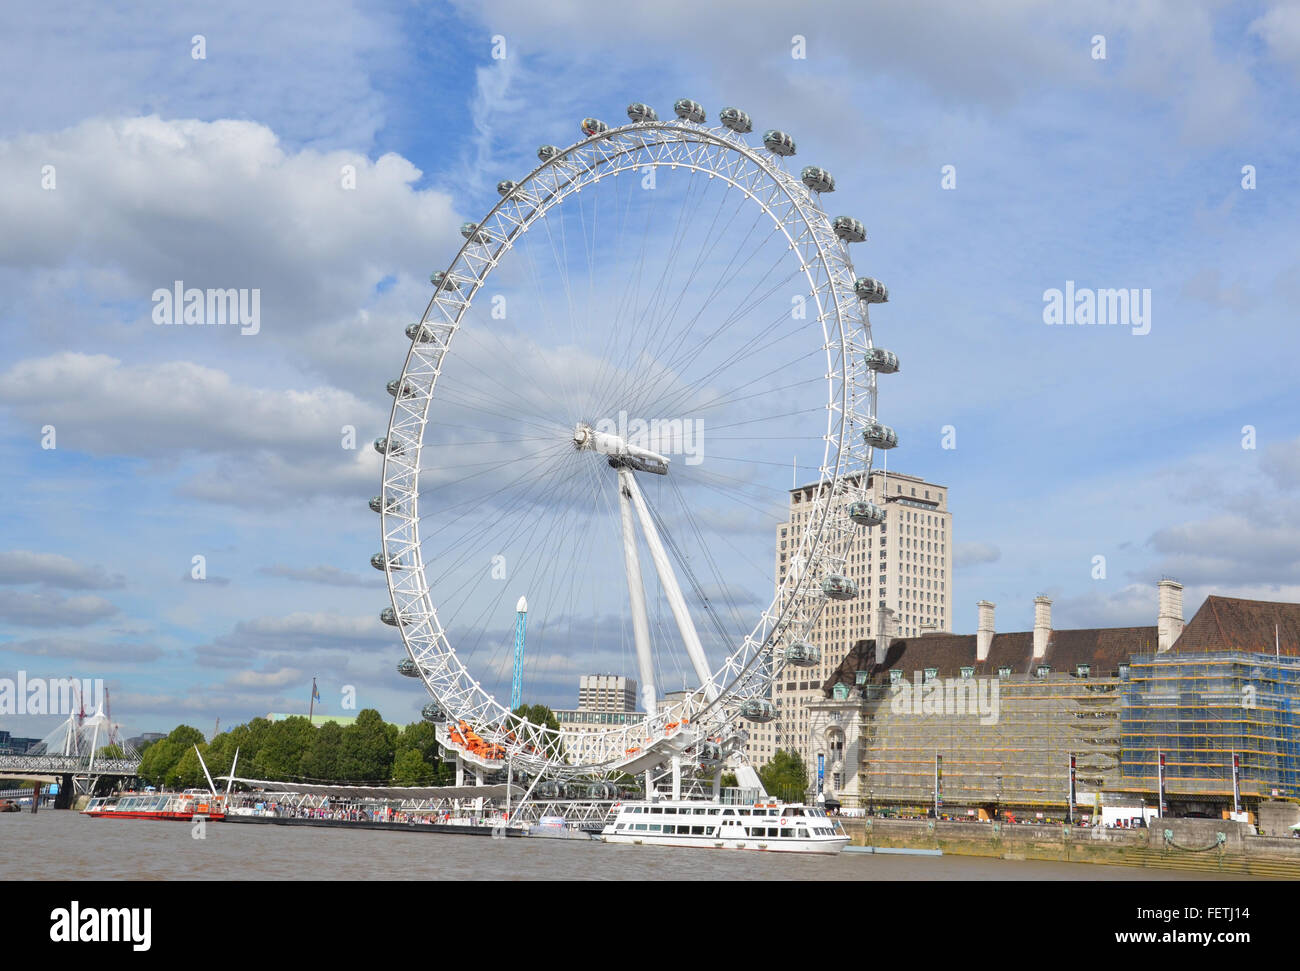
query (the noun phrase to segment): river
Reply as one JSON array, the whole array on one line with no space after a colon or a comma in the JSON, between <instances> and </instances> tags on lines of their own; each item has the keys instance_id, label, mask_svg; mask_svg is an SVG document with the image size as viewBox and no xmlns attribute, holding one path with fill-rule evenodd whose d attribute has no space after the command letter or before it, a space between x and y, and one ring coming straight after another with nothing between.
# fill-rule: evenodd
<instances>
[{"instance_id":1,"label":"river","mask_svg":"<svg viewBox=\"0 0 1300 971\"><path fill-rule=\"evenodd\" d=\"M92 819L73 812L46 809L36 814L0 814L0 879L125 879L129 880L214 879L290 880L294 879L529 880L568 879L607 880L1055 880L1206 880L1207 874L1100 865L958 857L893 856L846 852L834 857L613 845L590 841L538 839L504 839L436 834L218 823L207 823L203 839L194 838L191 823L169 821Z\"/></svg>"}]
</instances>

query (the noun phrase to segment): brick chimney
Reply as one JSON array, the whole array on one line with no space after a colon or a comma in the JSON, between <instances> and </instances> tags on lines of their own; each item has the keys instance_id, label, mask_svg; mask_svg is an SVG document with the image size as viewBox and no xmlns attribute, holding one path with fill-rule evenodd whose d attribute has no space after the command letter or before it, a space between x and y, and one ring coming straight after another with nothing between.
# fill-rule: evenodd
<instances>
[{"instance_id":1,"label":"brick chimney","mask_svg":"<svg viewBox=\"0 0 1300 971\"><path fill-rule=\"evenodd\" d=\"M1158 585L1159 604L1158 621L1158 652L1162 653L1168 651L1181 634L1185 625L1183 614L1183 585L1170 578L1163 578Z\"/></svg>"},{"instance_id":2,"label":"brick chimney","mask_svg":"<svg viewBox=\"0 0 1300 971\"><path fill-rule=\"evenodd\" d=\"M1052 629L1051 622L1051 599L1043 595L1038 595L1034 601L1033 658L1039 660L1045 657Z\"/></svg>"},{"instance_id":3,"label":"brick chimney","mask_svg":"<svg viewBox=\"0 0 1300 971\"><path fill-rule=\"evenodd\" d=\"M976 658L977 662L987 661L995 631L994 620L995 604L987 601L981 601L977 603L978 614L977 637L977 651Z\"/></svg>"},{"instance_id":4,"label":"brick chimney","mask_svg":"<svg viewBox=\"0 0 1300 971\"><path fill-rule=\"evenodd\" d=\"M888 607L879 609L877 616L877 631L875 641L876 648L875 659L877 665L884 665L888 649L896 632L895 615L893 609Z\"/></svg>"}]
</instances>

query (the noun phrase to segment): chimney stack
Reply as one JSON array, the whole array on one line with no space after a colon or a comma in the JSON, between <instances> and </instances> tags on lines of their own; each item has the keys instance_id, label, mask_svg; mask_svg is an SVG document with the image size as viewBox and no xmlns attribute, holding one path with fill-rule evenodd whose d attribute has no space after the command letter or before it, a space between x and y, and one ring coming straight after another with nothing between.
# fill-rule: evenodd
<instances>
[{"instance_id":1,"label":"chimney stack","mask_svg":"<svg viewBox=\"0 0 1300 971\"><path fill-rule=\"evenodd\" d=\"M875 640L876 649L875 654L876 665L881 666L885 664L887 652L895 632L894 613L893 609L888 607L879 609L877 616L877 632Z\"/></svg>"},{"instance_id":2,"label":"chimney stack","mask_svg":"<svg viewBox=\"0 0 1300 971\"><path fill-rule=\"evenodd\" d=\"M1181 634L1185 625L1183 617L1183 585L1170 578L1163 578L1158 585L1159 603L1158 622L1158 652L1162 653L1168 651Z\"/></svg>"},{"instance_id":3,"label":"chimney stack","mask_svg":"<svg viewBox=\"0 0 1300 971\"><path fill-rule=\"evenodd\" d=\"M1051 622L1051 599L1042 594L1035 598L1033 638L1033 659L1039 660L1045 657L1052 629Z\"/></svg>"},{"instance_id":4,"label":"chimney stack","mask_svg":"<svg viewBox=\"0 0 1300 971\"><path fill-rule=\"evenodd\" d=\"M977 662L987 661L995 631L994 622L994 614L995 604L987 601L981 601L977 603L978 614L977 637L977 651L976 658Z\"/></svg>"}]
</instances>

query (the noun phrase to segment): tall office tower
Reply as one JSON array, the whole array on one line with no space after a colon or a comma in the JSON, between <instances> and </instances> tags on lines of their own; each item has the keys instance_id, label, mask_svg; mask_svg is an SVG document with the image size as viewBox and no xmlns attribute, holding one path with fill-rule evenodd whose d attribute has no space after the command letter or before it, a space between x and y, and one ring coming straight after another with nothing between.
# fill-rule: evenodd
<instances>
[{"instance_id":1,"label":"tall office tower","mask_svg":"<svg viewBox=\"0 0 1300 971\"><path fill-rule=\"evenodd\" d=\"M822 650L820 663L810 668L787 667L774 686L772 700L779 712L776 721L745 725L751 736L745 751L756 766L768 762L777 749L797 750L807 761L808 703L822 700L821 686L858 640L875 637L882 619L891 624L890 634L897 637L915 636L930 630L951 630L952 620L951 594L952 536L946 488L914 476L873 470L868 481L867 498L886 511L882 525L857 529L846 554L845 574L857 583L858 597L848 601L828 600L808 639ZM774 576L779 589L797 552L817 483L790 490L789 520L776 528Z\"/></svg>"}]
</instances>

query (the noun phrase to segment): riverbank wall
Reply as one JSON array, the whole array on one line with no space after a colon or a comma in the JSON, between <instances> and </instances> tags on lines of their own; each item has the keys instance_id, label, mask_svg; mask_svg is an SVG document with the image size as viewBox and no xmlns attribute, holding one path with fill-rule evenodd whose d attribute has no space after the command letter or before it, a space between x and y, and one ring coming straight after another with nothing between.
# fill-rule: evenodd
<instances>
[{"instance_id":1,"label":"riverbank wall","mask_svg":"<svg viewBox=\"0 0 1300 971\"><path fill-rule=\"evenodd\" d=\"M1155 819L1150 829L1112 829L1047 825L870 818L841 820L854 845L914 850L938 850L945 854L1009 859L1103 864L1236 874L1281 879L1300 879L1300 839L1251 835L1246 824L1210 819Z\"/></svg>"}]
</instances>

